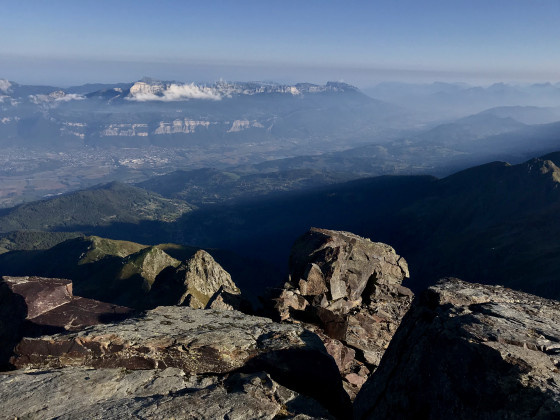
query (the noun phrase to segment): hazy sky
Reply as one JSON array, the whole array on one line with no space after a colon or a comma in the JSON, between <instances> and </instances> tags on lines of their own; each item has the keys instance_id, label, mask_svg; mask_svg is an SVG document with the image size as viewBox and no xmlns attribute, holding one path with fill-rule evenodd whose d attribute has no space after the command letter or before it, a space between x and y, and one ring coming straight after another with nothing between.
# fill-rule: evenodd
<instances>
[{"instance_id":1,"label":"hazy sky","mask_svg":"<svg viewBox=\"0 0 560 420\"><path fill-rule=\"evenodd\" d=\"M364 87L383 80L443 80L489 82L494 81L560 81L560 0L404 0L334 1L322 0L232 1L52 0L0 0L0 77L23 83L68 85L89 82L133 81L144 76L185 81L214 80L263 80L323 82L327 80L342 80Z\"/></svg>"}]
</instances>

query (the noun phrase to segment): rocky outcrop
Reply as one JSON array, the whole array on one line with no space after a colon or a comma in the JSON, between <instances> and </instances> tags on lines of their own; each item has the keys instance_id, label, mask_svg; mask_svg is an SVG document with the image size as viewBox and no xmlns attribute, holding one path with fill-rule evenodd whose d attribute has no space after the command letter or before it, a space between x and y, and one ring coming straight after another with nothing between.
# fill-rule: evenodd
<instances>
[{"instance_id":1,"label":"rocky outcrop","mask_svg":"<svg viewBox=\"0 0 560 420\"><path fill-rule=\"evenodd\" d=\"M413 298L412 292L401 285L402 280L409 275L407 263L388 245L374 242L350 233L313 228L294 243L290 259L290 280L275 303L281 320L303 322L322 337L327 349L335 360L345 381L345 386L351 398L355 395L371 371L375 369Z\"/></svg>"},{"instance_id":2,"label":"rocky outcrop","mask_svg":"<svg viewBox=\"0 0 560 420\"><path fill-rule=\"evenodd\" d=\"M212 304L214 309L239 309L242 304L239 296L241 292L232 279L229 273L222 268L213 258L210 254L203 250L198 250L192 257L183 262L173 272L169 272L157 279L153 286L151 300L160 304L173 305L182 305L197 309L210 308Z\"/></svg>"},{"instance_id":3,"label":"rocky outcrop","mask_svg":"<svg viewBox=\"0 0 560 420\"><path fill-rule=\"evenodd\" d=\"M456 279L445 279L427 290L415 303L404 319L378 369L361 390L355 401L355 418L359 420L393 418L428 419L551 419L560 417L560 303L501 287L467 283Z\"/></svg>"},{"instance_id":4,"label":"rocky outcrop","mask_svg":"<svg viewBox=\"0 0 560 420\"><path fill-rule=\"evenodd\" d=\"M130 279L136 276L141 282L141 287L145 292L149 291L158 275L165 269L169 267L178 267L181 262L173 258L157 247L155 246L143 249L124 258L122 262L122 268L118 274L117 281Z\"/></svg>"},{"instance_id":5,"label":"rocky outcrop","mask_svg":"<svg viewBox=\"0 0 560 420\"><path fill-rule=\"evenodd\" d=\"M223 376L193 375L176 368L157 370L129 371L121 369L64 368L50 371L18 371L0 375L0 394L2 398L2 418L107 419L147 418L152 419L275 419L279 418L294 419L329 419L333 418L322 406L312 399L280 385L264 372L248 374L238 373Z\"/></svg>"},{"instance_id":6,"label":"rocky outcrop","mask_svg":"<svg viewBox=\"0 0 560 420\"><path fill-rule=\"evenodd\" d=\"M3 276L0 282L0 343L0 364L5 366L13 348L24 335L38 335L56 331L75 331L85 327L121 318L133 311L128 308L98 301L74 296L72 292L72 281L65 279L57 279L37 277L17 277Z\"/></svg>"},{"instance_id":7,"label":"rocky outcrop","mask_svg":"<svg viewBox=\"0 0 560 420\"><path fill-rule=\"evenodd\" d=\"M346 418L349 414L349 403L342 387L337 367L317 336L297 325L285 325L274 323L269 319L249 316L236 311L195 310L190 308L174 306L157 308L146 312L141 316L130 318L118 323L89 327L79 332L23 338L14 351L15 355L10 362L18 368L39 368L44 369L69 367L118 368L132 370L142 370L178 368L190 374L217 375L229 374L235 371L248 373L265 372L280 384L317 400L336 416Z\"/></svg>"}]
</instances>

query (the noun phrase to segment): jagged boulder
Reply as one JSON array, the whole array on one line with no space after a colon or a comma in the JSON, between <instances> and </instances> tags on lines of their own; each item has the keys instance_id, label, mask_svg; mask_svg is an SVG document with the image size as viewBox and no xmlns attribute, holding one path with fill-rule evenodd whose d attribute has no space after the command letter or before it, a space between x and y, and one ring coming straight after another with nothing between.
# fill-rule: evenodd
<instances>
[{"instance_id":1,"label":"jagged boulder","mask_svg":"<svg viewBox=\"0 0 560 420\"><path fill-rule=\"evenodd\" d=\"M251 316L235 311L197 310L186 307L160 307L117 323L89 327L79 332L31 337L24 337L16 347L11 362L18 368L61 368L66 367L121 368L131 370L141 370L179 368L188 373L222 375L237 371L248 373L265 372L280 384L317 400L336 416L343 417L350 415L349 401L343 390L338 369L319 338L300 326L274 323L270 319Z\"/></svg>"},{"instance_id":2,"label":"jagged boulder","mask_svg":"<svg viewBox=\"0 0 560 420\"><path fill-rule=\"evenodd\" d=\"M145 292L149 291L158 275L165 269L169 267L178 267L181 262L173 258L159 248L154 246L145 248L135 253L124 257L122 263L122 268L117 276L117 280L125 280L130 279L136 276L140 281L141 287Z\"/></svg>"},{"instance_id":3,"label":"jagged boulder","mask_svg":"<svg viewBox=\"0 0 560 420\"><path fill-rule=\"evenodd\" d=\"M238 419L334 419L317 401L278 384L268 374L261 372L249 374L237 373L221 376L196 375L186 373L176 367L162 370L151 370L131 371L120 369L63 368L49 371L18 371L0 375L0 395L2 399L2 418L24 418L91 419L125 419L130 418L212 420L221 418Z\"/></svg>"},{"instance_id":4,"label":"jagged boulder","mask_svg":"<svg viewBox=\"0 0 560 420\"><path fill-rule=\"evenodd\" d=\"M560 419L560 303L501 287L467 283L457 279L445 279L430 288L417 300L403 320L379 367L362 388L355 401L355 420L392 418L413 419Z\"/></svg>"},{"instance_id":5,"label":"jagged boulder","mask_svg":"<svg viewBox=\"0 0 560 420\"><path fill-rule=\"evenodd\" d=\"M242 305L240 297L240 290L233 281L230 274L221 267L208 252L199 249L192 257L183 262L174 270L168 271L156 279L151 295L151 300L159 304L174 305L182 305L197 309L207 308L222 309L239 309Z\"/></svg>"},{"instance_id":6,"label":"jagged boulder","mask_svg":"<svg viewBox=\"0 0 560 420\"><path fill-rule=\"evenodd\" d=\"M409 277L407 262L396 253L392 247L382 243L376 243L348 232L313 228L294 243L290 258L290 279L276 300L276 306L281 320L302 321L322 337L328 350L335 359L345 380L345 385L352 398L371 371L375 369L413 298L413 293L401 284L404 278Z\"/></svg>"}]
</instances>

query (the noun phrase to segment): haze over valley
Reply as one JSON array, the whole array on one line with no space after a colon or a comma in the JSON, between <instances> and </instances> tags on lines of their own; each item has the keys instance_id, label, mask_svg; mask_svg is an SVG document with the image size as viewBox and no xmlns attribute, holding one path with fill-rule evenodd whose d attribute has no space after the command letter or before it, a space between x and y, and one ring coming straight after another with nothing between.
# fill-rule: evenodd
<instances>
[{"instance_id":1,"label":"haze over valley","mask_svg":"<svg viewBox=\"0 0 560 420\"><path fill-rule=\"evenodd\" d=\"M493 160L505 160L516 163L533 156L555 150L555 122L560 119L560 108L553 106L560 99L560 86L550 84L516 85L497 84L482 88L460 84L436 83L423 85L381 84L367 91L384 99L379 100L348 84L331 82L324 85L301 83L290 85L268 82L222 82L201 84L144 79L138 82L109 85L90 84L67 88L22 85L2 80L0 142L5 152L0 167L3 186L0 204L5 207L110 181L139 182L173 171L212 168L229 171L239 176L269 176L293 177L293 170L320 171L309 181L299 181L303 185L318 185L368 176L415 174L447 175L459 169ZM277 185L274 189L289 189L293 187Z\"/></svg>"},{"instance_id":2,"label":"haze over valley","mask_svg":"<svg viewBox=\"0 0 560 420\"><path fill-rule=\"evenodd\" d=\"M560 3L554 0L531 3L504 0L459 2L397 0L343 2L183 1L13 1L0 1L0 160L0 396L3 417L15 419L337 419L341 420L426 419L557 419L560 415L560 59L556 52L560 31Z\"/></svg>"}]
</instances>

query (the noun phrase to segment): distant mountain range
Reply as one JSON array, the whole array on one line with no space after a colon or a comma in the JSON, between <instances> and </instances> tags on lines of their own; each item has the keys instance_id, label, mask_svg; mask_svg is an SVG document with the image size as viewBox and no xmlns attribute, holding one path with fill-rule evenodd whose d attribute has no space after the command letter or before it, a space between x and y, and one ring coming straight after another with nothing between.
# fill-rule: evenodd
<instances>
[{"instance_id":1,"label":"distant mountain range","mask_svg":"<svg viewBox=\"0 0 560 420\"><path fill-rule=\"evenodd\" d=\"M181 147L211 143L261 141L273 138L299 141L325 137L342 141L363 142L382 131L397 127L397 118L403 123L402 113L398 107L366 96L356 88L345 83L331 82L324 85L301 83L290 85L256 82L203 84L172 82L144 79L135 83L108 85L91 84L64 89L46 86L27 86L4 80L0 86L0 144L4 146L23 144L41 147L67 147L85 145L100 147L140 147L150 145Z\"/></svg>"},{"instance_id":2,"label":"distant mountain range","mask_svg":"<svg viewBox=\"0 0 560 420\"><path fill-rule=\"evenodd\" d=\"M503 84L485 87L440 83L427 85L381 84L367 92L376 99L345 83L331 82L321 85L305 83L240 82L188 83L145 79L136 82L112 84L89 84L67 88L22 85L6 80L0 80L0 145L5 153L0 158L0 208L114 181L133 183L146 182L155 175L169 174L168 178L153 182L172 182L174 170L199 180L175 192L174 196L195 203L221 202L250 197L251 193L265 194L290 190L311 188L370 176L427 174L442 176L492 160L501 160L516 163L560 149L558 85L547 84L522 86ZM203 168L214 168L225 176L214 173L200 185Z\"/></svg>"},{"instance_id":3,"label":"distant mountain range","mask_svg":"<svg viewBox=\"0 0 560 420\"><path fill-rule=\"evenodd\" d=\"M400 106L411 111L420 118L427 119L455 119L467 115L477 113L490 108L507 106L538 107L549 107L556 108L556 116L560 102L560 83L517 84L497 83L487 86L473 86L463 83L449 83L437 82L429 84L419 84L392 82L383 82L374 87L364 89L365 93L371 96ZM542 122L548 122L557 121L557 119ZM534 120L529 123L538 123Z\"/></svg>"}]
</instances>

